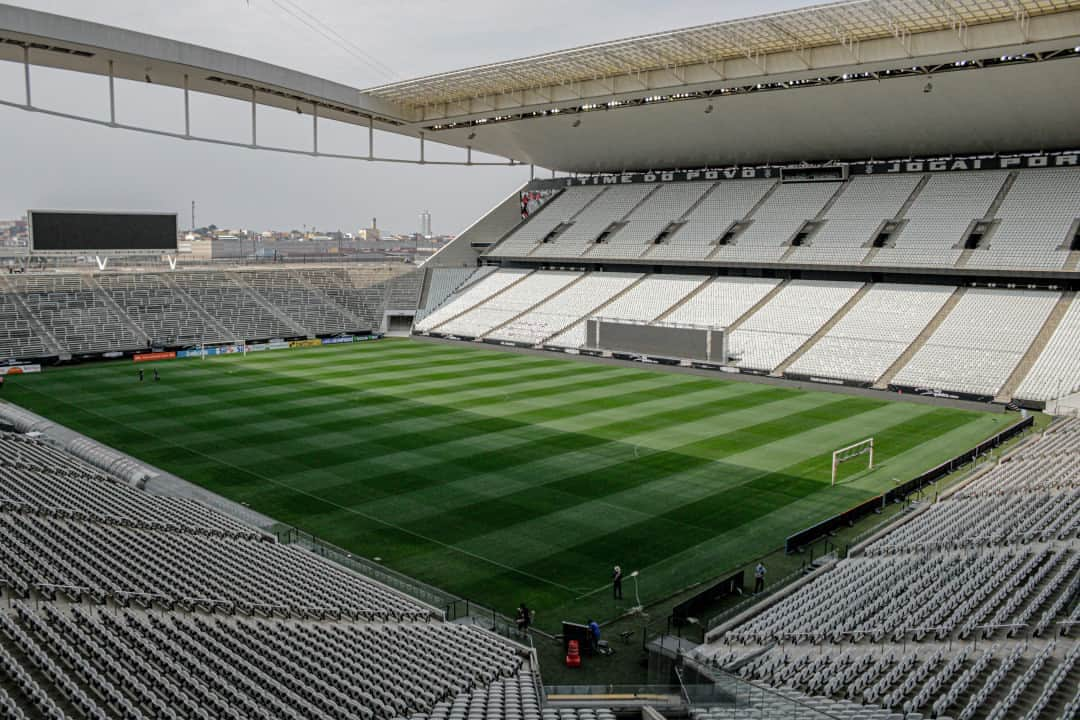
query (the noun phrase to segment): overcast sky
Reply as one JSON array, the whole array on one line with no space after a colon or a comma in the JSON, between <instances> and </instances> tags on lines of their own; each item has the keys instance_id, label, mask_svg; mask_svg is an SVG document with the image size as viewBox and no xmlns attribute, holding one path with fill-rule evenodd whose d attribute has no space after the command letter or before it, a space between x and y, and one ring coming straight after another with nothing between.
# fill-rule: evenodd
<instances>
[{"instance_id":1,"label":"overcast sky","mask_svg":"<svg viewBox=\"0 0 1080 720\"><path fill-rule=\"evenodd\" d=\"M0 107L0 218L19 217L29 208L180 211L182 228L190 223L190 202L197 201L197 223L235 228L282 229L316 226L324 230L357 229L378 215L380 227L399 232L416 231L419 211L429 209L435 233L458 233L529 178L527 168L453 168L321 159L187 142L70 121ZM606 40L810 5L796 0L552 0L540 4L498 0L50 0L10 0L12 4L133 29L248 56L362 88L402 79ZM70 112L106 118L107 99L104 79L34 68L34 104ZM182 98L180 91L124 82L118 89L118 121L182 131ZM247 105L193 95L193 133L246 141L250 119ZM259 110L260 142L296 147L310 141L310 119L272 110ZM332 122L320 127L320 147L329 151L366 153L366 131ZM22 66L0 61L0 98L22 100ZM378 152L411 156L416 150L398 138L379 135ZM301 21L306 11L354 45L328 40Z\"/></svg>"}]
</instances>

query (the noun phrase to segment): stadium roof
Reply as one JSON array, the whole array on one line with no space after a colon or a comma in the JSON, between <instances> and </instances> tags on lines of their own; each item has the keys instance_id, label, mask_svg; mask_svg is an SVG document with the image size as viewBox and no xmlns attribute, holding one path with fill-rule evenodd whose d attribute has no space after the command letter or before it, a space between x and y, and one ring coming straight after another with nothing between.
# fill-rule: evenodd
<instances>
[{"instance_id":1,"label":"stadium roof","mask_svg":"<svg viewBox=\"0 0 1080 720\"><path fill-rule=\"evenodd\" d=\"M0 59L25 64L28 84L35 65L183 89L306 114L320 120L333 120L422 139L416 156L398 162L426 162L423 140L463 149L457 162L472 162L472 150L562 171L589 172L1001 152L1072 150L1080 145L1080 0L853 0L625 39L437 75L363 90L267 63L187 43L0 3ZM235 145L256 146L253 120L251 145L122 125L114 113L109 120L78 118L105 125ZM0 105L75 117L32 104L29 86L24 101L0 99ZM319 154L316 128L312 150L282 150Z\"/></svg>"},{"instance_id":2,"label":"stadium roof","mask_svg":"<svg viewBox=\"0 0 1080 720\"><path fill-rule=\"evenodd\" d=\"M459 70L375 87L366 91L369 95L406 107L428 106L493 95L501 95L570 83L747 58L761 64L768 54L802 51L839 44L852 47L863 41L890 38L909 45L912 35L948 29L961 33L968 27L1009 20L1021 25L1034 16L1080 8L1080 0L847 0L840 2L628 38Z\"/></svg>"}]
</instances>

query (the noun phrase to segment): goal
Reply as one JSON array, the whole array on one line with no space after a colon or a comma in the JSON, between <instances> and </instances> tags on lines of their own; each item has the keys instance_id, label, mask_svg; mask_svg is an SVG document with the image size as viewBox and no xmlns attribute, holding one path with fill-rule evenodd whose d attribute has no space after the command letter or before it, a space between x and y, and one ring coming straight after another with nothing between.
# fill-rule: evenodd
<instances>
[{"instance_id":1,"label":"goal","mask_svg":"<svg viewBox=\"0 0 1080 720\"><path fill-rule=\"evenodd\" d=\"M831 485L835 486L837 478L838 469L840 464L846 462L856 459L864 454L869 456L868 470L873 468L874 448L874 438L872 437L837 450L833 452L832 457Z\"/></svg>"}]
</instances>

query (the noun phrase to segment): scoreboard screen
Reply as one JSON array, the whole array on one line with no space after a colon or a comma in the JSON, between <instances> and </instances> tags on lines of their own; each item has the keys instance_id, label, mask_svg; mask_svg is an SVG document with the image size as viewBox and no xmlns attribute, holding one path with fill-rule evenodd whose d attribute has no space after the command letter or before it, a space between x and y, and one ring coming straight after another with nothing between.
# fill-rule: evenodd
<instances>
[{"instance_id":1,"label":"scoreboard screen","mask_svg":"<svg viewBox=\"0 0 1080 720\"><path fill-rule=\"evenodd\" d=\"M129 251L177 251L177 217L175 213L114 213L47 211L29 211L31 248L35 252Z\"/></svg>"}]
</instances>

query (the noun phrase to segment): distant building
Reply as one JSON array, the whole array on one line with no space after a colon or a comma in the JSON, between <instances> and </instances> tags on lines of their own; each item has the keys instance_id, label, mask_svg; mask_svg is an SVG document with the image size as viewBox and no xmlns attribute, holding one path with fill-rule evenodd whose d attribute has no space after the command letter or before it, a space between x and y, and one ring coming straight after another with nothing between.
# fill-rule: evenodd
<instances>
[{"instance_id":1,"label":"distant building","mask_svg":"<svg viewBox=\"0 0 1080 720\"><path fill-rule=\"evenodd\" d=\"M425 210L420 215L420 234L424 237L431 237L432 233L431 215L429 211Z\"/></svg>"},{"instance_id":2,"label":"distant building","mask_svg":"<svg viewBox=\"0 0 1080 720\"><path fill-rule=\"evenodd\" d=\"M371 227L359 230L357 234L357 238L363 241L378 241L382 239L382 235L381 230L377 228L377 218L373 218Z\"/></svg>"}]
</instances>

